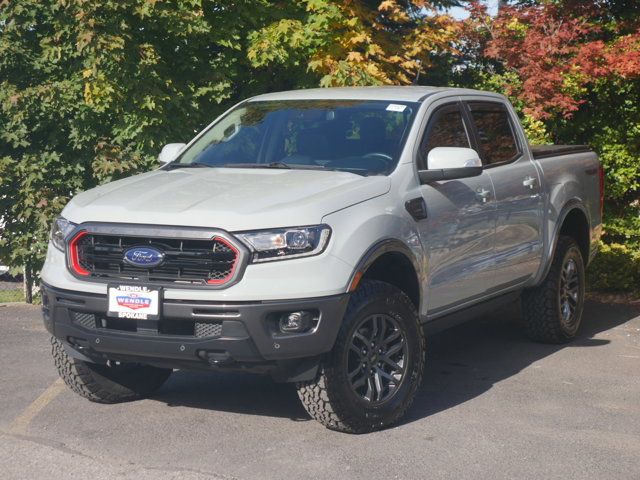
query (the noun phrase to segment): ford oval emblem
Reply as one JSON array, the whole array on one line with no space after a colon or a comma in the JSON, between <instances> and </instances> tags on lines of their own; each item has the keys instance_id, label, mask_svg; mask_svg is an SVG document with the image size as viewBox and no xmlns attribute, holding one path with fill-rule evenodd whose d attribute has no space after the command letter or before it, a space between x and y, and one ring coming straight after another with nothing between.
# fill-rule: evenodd
<instances>
[{"instance_id":1,"label":"ford oval emblem","mask_svg":"<svg viewBox=\"0 0 640 480\"><path fill-rule=\"evenodd\" d=\"M161 264L164 259L164 253L157 249L152 247L133 247L124 252L124 261L132 266L152 268Z\"/></svg>"}]
</instances>

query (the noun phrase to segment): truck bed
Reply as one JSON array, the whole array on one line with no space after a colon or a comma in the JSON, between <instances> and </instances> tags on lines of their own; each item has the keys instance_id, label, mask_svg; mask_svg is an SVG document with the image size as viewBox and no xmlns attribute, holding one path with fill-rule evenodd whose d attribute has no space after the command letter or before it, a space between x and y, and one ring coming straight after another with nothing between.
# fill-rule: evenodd
<instances>
[{"instance_id":1,"label":"truck bed","mask_svg":"<svg viewBox=\"0 0 640 480\"><path fill-rule=\"evenodd\" d=\"M531 145L530 149L534 159L540 159L549 157L579 153L584 153L591 152L590 146L584 145L564 145L551 144L547 145Z\"/></svg>"}]
</instances>

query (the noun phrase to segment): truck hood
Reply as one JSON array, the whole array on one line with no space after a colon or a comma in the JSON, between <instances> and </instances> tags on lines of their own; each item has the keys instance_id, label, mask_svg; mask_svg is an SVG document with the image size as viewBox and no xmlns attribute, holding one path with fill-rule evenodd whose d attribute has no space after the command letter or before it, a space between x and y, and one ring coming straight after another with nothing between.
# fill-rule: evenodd
<instances>
[{"instance_id":1,"label":"truck hood","mask_svg":"<svg viewBox=\"0 0 640 480\"><path fill-rule=\"evenodd\" d=\"M390 178L382 176L364 177L346 172L282 169L211 168L207 169L178 169L169 171L159 170L113 182L82 193L73 198L63 212L63 216L74 223L101 222L212 227L233 231L317 224L326 215L388 192L390 188Z\"/></svg>"}]
</instances>

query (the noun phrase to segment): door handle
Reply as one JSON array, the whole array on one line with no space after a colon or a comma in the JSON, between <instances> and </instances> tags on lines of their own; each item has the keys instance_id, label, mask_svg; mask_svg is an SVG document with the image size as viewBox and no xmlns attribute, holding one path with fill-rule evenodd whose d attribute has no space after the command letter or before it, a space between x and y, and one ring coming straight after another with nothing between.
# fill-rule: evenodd
<instances>
[{"instance_id":1,"label":"door handle","mask_svg":"<svg viewBox=\"0 0 640 480\"><path fill-rule=\"evenodd\" d=\"M488 190L482 187L481 187L476 190L476 193L477 199L483 203L486 203L487 201L490 196L490 190Z\"/></svg>"},{"instance_id":2,"label":"door handle","mask_svg":"<svg viewBox=\"0 0 640 480\"><path fill-rule=\"evenodd\" d=\"M523 186L528 187L533 190L537 182L537 179L533 177L529 176L522 181Z\"/></svg>"}]
</instances>

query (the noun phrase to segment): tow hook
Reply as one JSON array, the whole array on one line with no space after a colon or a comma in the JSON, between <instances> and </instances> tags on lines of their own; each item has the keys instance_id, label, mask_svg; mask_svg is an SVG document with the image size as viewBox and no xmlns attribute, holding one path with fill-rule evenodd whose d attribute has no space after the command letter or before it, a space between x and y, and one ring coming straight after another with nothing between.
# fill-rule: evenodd
<instances>
[{"instance_id":1,"label":"tow hook","mask_svg":"<svg viewBox=\"0 0 640 480\"><path fill-rule=\"evenodd\" d=\"M200 350L197 354L199 358L205 360L211 366L220 366L227 365L234 362L229 353L225 351L212 351Z\"/></svg>"}]
</instances>

